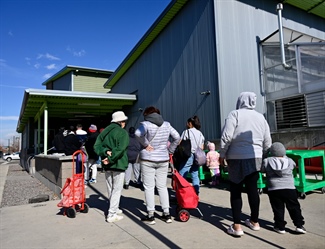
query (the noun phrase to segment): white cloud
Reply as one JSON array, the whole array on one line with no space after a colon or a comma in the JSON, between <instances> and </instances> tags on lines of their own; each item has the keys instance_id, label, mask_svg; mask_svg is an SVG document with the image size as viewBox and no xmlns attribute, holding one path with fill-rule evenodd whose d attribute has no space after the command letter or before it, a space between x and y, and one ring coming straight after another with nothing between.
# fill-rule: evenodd
<instances>
[{"instance_id":1,"label":"white cloud","mask_svg":"<svg viewBox=\"0 0 325 249\"><path fill-rule=\"evenodd\" d=\"M11 31L9 31L8 34L9 36L13 36L13 32Z\"/></svg>"},{"instance_id":2,"label":"white cloud","mask_svg":"<svg viewBox=\"0 0 325 249\"><path fill-rule=\"evenodd\" d=\"M78 52L77 53L76 51L72 54L77 57L81 57L85 55L86 54L85 50L82 50Z\"/></svg>"},{"instance_id":3,"label":"white cloud","mask_svg":"<svg viewBox=\"0 0 325 249\"><path fill-rule=\"evenodd\" d=\"M31 65L31 58L27 57L25 57L25 61L27 62L27 65Z\"/></svg>"},{"instance_id":4,"label":"white cloud","mask_svg":"<svg viewBox=\"0 0 325 249\"><path fill-rule=\"evenodd\" d=\"M75 51L74 49L69 46L68 46L66 50L71 53L73 54L73 56L79 57L83 57L86 53L87 52L83 49L79 51Z\"/></svg>"},{"instance_id":5,"label":"white cloud","mask_svg":"<svg viewBox=\"0 0 325 249\"><path fill-rule=\"evenodd\" d=\"M39 54L37 57L37 59L46 58L44 59L55 60L60 60L60 58L54 56L48 53L44 54Z\"/></svg>"},{"instance_id":6,"label":"white cloud","mask_svg":"<svg viewBox=\"0 0 325 249\"><path fill-rule=\"evenodd\" d=\"M1 59L0 60L0 66L7 66L6 61L7 60Z\"/></svg>"},{"instance_id":7,"label":"white cloud","mask_svg":"<svg viewBox=\"0 0 325 249\"><path fill-rule=\"evenodd\" d=\"M42 77L45 79L47 79L51 77L53 75L49 73L47 74L46 74Z\"/></svg>"},{"instance_id":8,"label":"white cloud","mask_svg":"<svg viewBox=\"0 0 325 249\"><path fill-rule=\"evenodd\" d=\"M49 54L50 53L46 53L45 56L47 59L52 60L60 60L60 58L54 56Z\"/></svg>"},{"instance_id":9,"label":"white cloud","mask_svg":"<svg viewBox=\"0 0 325 249\"><path fill-rule=\"evenodd\" d=\"M11 120L18 121L18 118L20 117L16 116L0 116L0 120L8 120L6 121Z\"/></svg>"},{"instance_id":10,"label":"white cloud","mask_svg":"<svg viewBox=\"0 0 325 249\"><path fill-rule=\"evenodd\" d=\"M0 84L1 87L15 88L19 88L20 90L20 88L25 89L29 87L27 86L20 86L8 85ZM1 121L1 116L0 119Z\"/></svg>"},{"instance_id":11,"label":"white cloud","mask_svg":"<svg viewBox=\"0 0 325 249\"><path fill-rule=\"evenodd\" d=\"M36 63L35 65L34 63L34 66L36 69L40 68L41 64L40 63Z\"/></svg>"},{"instance_id":12,"label":"white cloud","mask_svg":"<svg viewBox=\"0 0 325 249\"><path fill-rule=\"evenodd\" d=\"M49 64L51 65L48 65L45 67L49 70L56 69L57 68L55 64Z\"/></svg>"}]
</instances>

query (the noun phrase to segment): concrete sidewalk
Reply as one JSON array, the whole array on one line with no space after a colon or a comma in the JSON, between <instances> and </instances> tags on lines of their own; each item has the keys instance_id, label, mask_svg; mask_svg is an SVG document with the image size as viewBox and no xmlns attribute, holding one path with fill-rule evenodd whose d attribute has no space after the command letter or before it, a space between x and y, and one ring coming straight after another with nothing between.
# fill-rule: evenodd
<instances>
[{"instance_id":1,"label":"concrete sidewalk","mask_svg":"<svg viewBox=\"0 0 325 249\"><path fill-rule=\"evenodd\" d=\"M190 211L192 215L188 222L180 222L175 220L169 225L158 219L161 212L157 195L156 225L145 225L140 219L145 215L144 194L140 189L131 187L127 190L123 190L120 206L124 213L124 219L115 223L106 223L104 213L107 209L107 192L105 183L104 174L98 173L98 180L96 184L91 185L86 188L87 198L87 203L90 207L89 214L77 213L77 217L72 219L62 215L61 209L56 206L59 201L54 201L10 207L0 208L0 249L19 248L136 248L225 248L314 248L325 248L325 196L318 191L308 193L305 200L300 200L306 223L307 234L299 235L293 232L295 228L287 214L287 233L283 235L278 234L273 231L273 216L267 195L261 194L260 219L261 230L256 232L251 230L243 225L245 235L239 239L228 235L225 231L232 222L229 195L226 182L217 188L210 188L202 186L201 190L199 207L204 216L200 220L199 213L195 210ZM246 195L243 194L243 220L249 217L249 212ZM8 165L0 165L0 191L6 174ZM171 213L175 218L177 208L172 204Z\"/></svg>"}]
</instances>

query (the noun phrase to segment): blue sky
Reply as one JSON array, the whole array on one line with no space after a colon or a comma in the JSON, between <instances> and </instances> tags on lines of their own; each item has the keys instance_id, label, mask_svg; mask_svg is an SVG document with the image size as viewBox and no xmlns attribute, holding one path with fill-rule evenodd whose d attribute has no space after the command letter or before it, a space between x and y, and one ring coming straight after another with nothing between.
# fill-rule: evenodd
<instances>
[{"instance_id":1,"label":"blue sky","mask_svg":"<svg viewBox=\"0 0 325 249\"><path fill-rule=\"evenodd\" d=\"M9 140L20 135L15 132L21 107L24 90L28 88L45 89L42 85L44 81L67 65L78 66L110 70L114 71L172 0L26 0L0 0L0 145L7 146Z\"/></svg>"}]
</instances>

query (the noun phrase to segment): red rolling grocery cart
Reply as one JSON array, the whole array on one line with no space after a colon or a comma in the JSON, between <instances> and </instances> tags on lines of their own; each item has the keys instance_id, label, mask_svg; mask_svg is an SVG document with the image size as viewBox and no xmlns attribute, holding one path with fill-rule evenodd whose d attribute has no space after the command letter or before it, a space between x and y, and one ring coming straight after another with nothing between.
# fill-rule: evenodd
<instances>
[{"instance_id":1,"label":"red rolling grocery cart","mask_svg":"<svg viewBox=\"0 0 325 249\"><path fill-rule=\"evenodd\" d=\"M67 179L64 186L61 191L61 194L63 194L63 198L61 200L56 206L64 208L64 215L70 218L75 218L77 211L84 213L88 213L89 207L87 203L85 203L86 200L85 195L85 191L84 168L84 163L86 160L86 155L84 151L78 149L72 156L73 160L72 165L72 177Z\"/></svg>"},{"instance_id":2,"label":"red rolling grocery cart","mask_svg":"<svg viewBox=\"0 0 325 249\"><path fill-rule=\"evenodd\" d=\"M189 220L190 216L188 209L195 209L198 211L202 219L203 215L201 212L198 207L199 198L195 191L194 187L184 178L180 175L176 169L172 167L172 186L176 193L177 205L177 217L179 221L185 222Z\"/></svg>"}]
</instances>

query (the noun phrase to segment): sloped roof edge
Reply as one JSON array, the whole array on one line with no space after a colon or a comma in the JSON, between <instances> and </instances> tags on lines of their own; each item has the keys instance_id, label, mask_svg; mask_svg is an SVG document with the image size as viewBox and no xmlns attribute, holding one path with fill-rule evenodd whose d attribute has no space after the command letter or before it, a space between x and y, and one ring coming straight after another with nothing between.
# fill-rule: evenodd
<instances>
[{"instance_id":1,"label":"sloped roof edge","mask_svg":"<svg viewBox=\"0 0 325 249\"><path fill-rule=\"evenodd\" d=\"M175 0L170 3L154 23L150 28L140 40L115 71L108 80L104 83L104 88L112 88L117 82L140 56L145 50L155 39L173 19L176 15L189 0ZM304 3L310 1L298 0L284 0L283 3L289 4L297 8L303 9L305 11L319 16L324 18L324 13L323 9L325 8L325 0L311 0L308 6Z\"/></svg>"},{"instance_id":2,"label":"sloped roof edge","mask_svg":"<svg viewBox=\"0 0 325 249\"><path fill-rule=\"evenodd\" d=\"M110 75L113 74L114 71L107 70L101 69L92 68L76 66L70 65L68 65L66 66L58 72L52 76L42 83L42 85L46 85L51 82L55 80L72 71L79 70L79 71L90 72L97 72Z\"/></svg>"},{"instance_id":3,"label":"sloped roof edge","mask_svg":"<svg viewBox=\"0 0 325 249\"><path fill-rule=\"evenodd\" d=\"M315 43L319 42L323 42L325 41L320 38L319 38L296 31L286 27L283 27L284 44L299 43L300 41L307 42L315 42ZM260 41L261 44L266 43L279 43L279 31L278 29L269 35L265 38Z\"/></svg>"},{"instance_id":4,"label":"sloped roof edge","mask_svg":"<svg viewBox=\"0 0 325 249\"><path fill-rule=\"evenodd\" d=\"M189 0L175 0L170 3L149 29L136 45L119 66L108 80L104 83L104 88L112 88L116 83L140 56L146 49L164 29L172 20L176 15Z\"/></svg>"},{"instance_id":5,"label":"sloped roof edge","mask_svg":"<svg viewBox=\"0 0 325 249\"><path fill-rule=\"evenodd\" d=\"M283 3L285 4L289 4L296 7L301 9L307 12L318 16L322 18L325 18L325 0L284 0Z\"/></svg>"}]
</instances>

